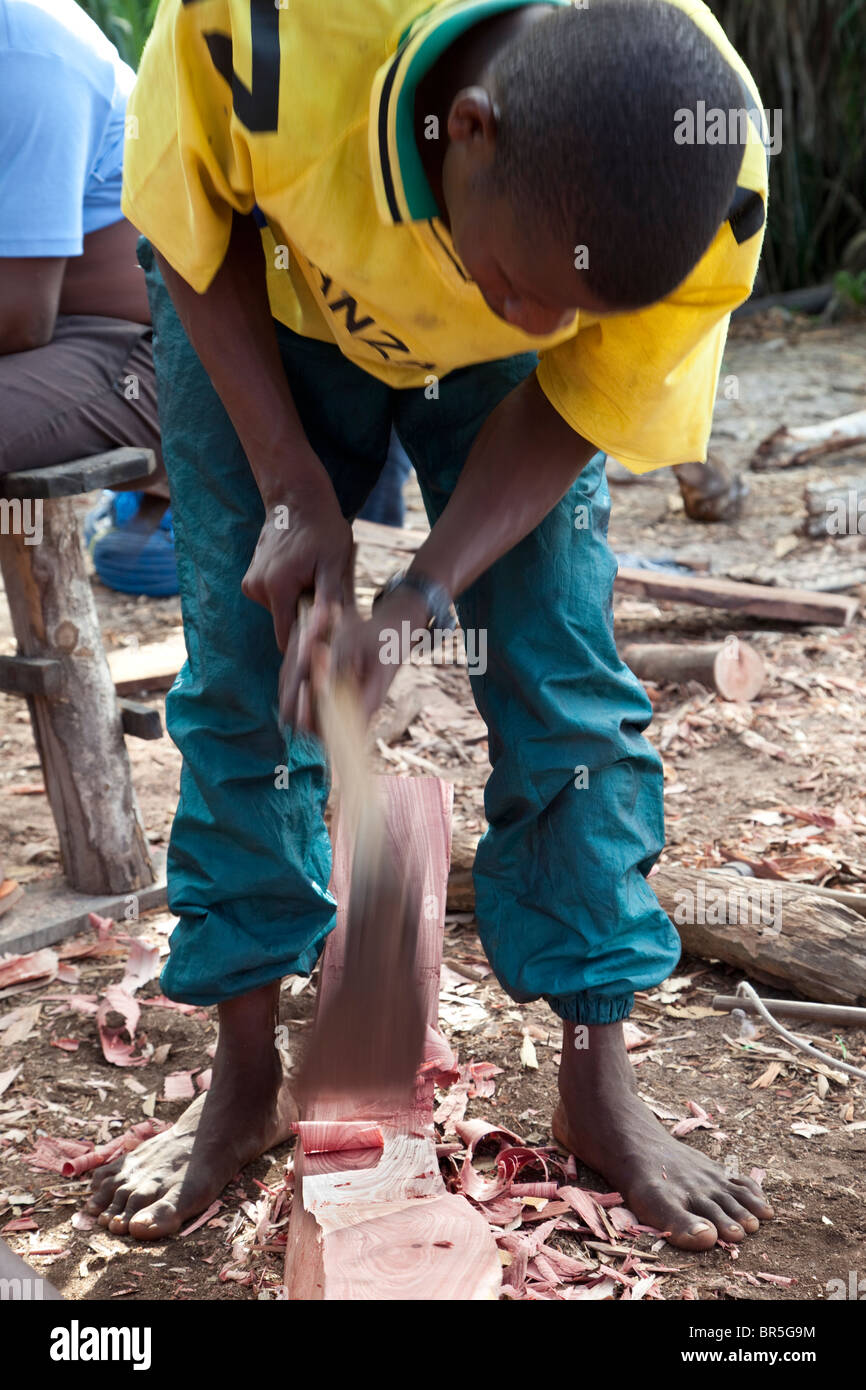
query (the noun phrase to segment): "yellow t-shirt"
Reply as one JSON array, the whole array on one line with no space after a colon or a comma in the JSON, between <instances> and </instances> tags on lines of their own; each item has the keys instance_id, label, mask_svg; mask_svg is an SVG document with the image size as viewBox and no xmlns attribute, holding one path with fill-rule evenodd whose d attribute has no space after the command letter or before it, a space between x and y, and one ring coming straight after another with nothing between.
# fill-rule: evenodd
<instances>
[{"instance_id":1,"label":"yellow t-shirt","mask_svg":"<svg viewBox=\"0 0 866 1390\"><path fill-rule=\"evenodd\" d=\"M395 388L420 387L461 367L535 349L541 356L537 379L552 404L577 432L636 471L704 458L730 311L749 296L760 253L767 185L765 148L751 120L735 204L703 259L676 292L650 309L600 318L583 313L556 335L535 338L501 320L491 311L461 264L436 208L414 140L413 107L416 84L444 49L470 25L528 0L523 0L355 0L162 0L128 110L122 210L191 286L204 293L226 255L233 210L259 217L268 266L268 290L273 316L303 336L332 341L358 366ZM689 13L744 81L744 105L761 107L748 71L702 0L668 0Z\"/></svg>"}]
</instances>

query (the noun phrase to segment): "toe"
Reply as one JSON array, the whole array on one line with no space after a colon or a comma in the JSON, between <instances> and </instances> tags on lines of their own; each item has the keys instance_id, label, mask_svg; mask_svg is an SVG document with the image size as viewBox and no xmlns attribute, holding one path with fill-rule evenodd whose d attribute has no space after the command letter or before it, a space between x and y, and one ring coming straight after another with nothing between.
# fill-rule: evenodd
<instances>
[{"instance_id":1,"label":"toe","mask_svg":"<svg viewBox=\"0 0 866 1390\"><path fill-rule=\"evenodd\" d=\"M111 1218L108 1224L110 1230L116 1234L123 1234L128 1231L131 1218L144 1208L154 1203L164 1190L163 1184L155 1180L148 1180L140 1183L130 1194L122 1211Z\"/></svg>"},{"instance_id":2,"label":"toe","mask_svg":"<svg viewBox=\"0 0 866 1390\"><path fill-rule=\"evenodd\" d=\"M667 1190L647 1190L643 1198L638 1198L629 1203L641 1220L664 1232L669 1243L683 1249L701 1251L709 1249L716 1244L718 1233L715 1225L685 1197L680 1199L669 1194Z\"/></svg>"},{"instance_id":3,"label":"toe","mask_svg":"<svg viewBox=\"0 0 866 1390\"><path fill-rule=\"evenodd\" d=\"M176 1202L179 1191L175 1190L162 1199L144 1208L131 1217L128 1226L129 1234L140 1240L155 1240L177 1233L182 1223Z\"/></svg>"},{"instance_id":4,"label":"toe","mask_svg":"<svg viewBox=\"0 0 866 1390\"><path fill-rule=\"evenodd\" d=\"M122 1165L112 1165L112 1171L101 1172L98 1178L94 1178L89 1196L84 1209L94 1216L104 1211L113 1199L117 1191L121 1173Z\"/></svg>"},{"instance_id":5,"label":"toe","mask_svg":"<svg viewBox=\"0 0 866 1390\"><path fill-rule=\"evenodd\" d=\"M751 1234L759 1229L760 1223L759 1218L741 1204L736 1195L729 1193L722 1193L718 1199L719 1204L733 1221L739 1224L745 1232Z\"/></svg>"},{"instance_id":6,"label":"toe","mask_svg":"<svg viewBox=\"0 0 866 1390\"><path fill-rule=\"evenodd\" d=\"M113 1192L110 1188L106 1188L97 1193L93 1193L86 1201L83 1209L87 1214L95 1216L99 1215L109 1203Z\"/></svg>"},{"instance_id":7,"label":"toe","mask_svg":"<svg viewBox=\"0 0 866 1390\"><path fill-rule=\"evenodd\" d=\"M699 1218L682 1208L678 1221L670 1221L666 1238L669 1243L679 1248L698 1252L710 1249L716 1244L719 1232L711 1221Z\"/></svg>"},{"instance_id":8,"label":"toe","mask_svg":"<svg viewBox=\"0 0 866 1390\"><path fill-rule=\"evenodd\" d=\"M112 1200L105 1208L99 1217L99 1224L107 1227L123 1216L127 1202L132 1195L134 1189L131 1184L124 1184L116 1189ZM116 1226L111 1228L117 1230Z\"/></svg>"},{"instance_id":9,"label":"toe","mask_svg":"<svg viewBox=\"0 0 866 1390\"><path fill-rule=\"evenodd\" d=\"M774 1212L759 1185L749 1178L735 1178L730 1181L736 1197L760 1221L770 1220L774 1216Z\"/></svg>"},{"instance_id":10,"label":"toe","mask_svg":"<svg viewBox=\"0 0 866 1390\"><path fill-rule=\"evenodd\" d=\"M741 1242L745 1237L746 1232L741 1224L730 1216L726 1210L716 1202L708 1199L697 1199L693 1204L694 1210L714 1224L720 1238L728 1242L737 1243Z\"/></svg>"},{"instance_id":11,"label":"toe","mask_svg":"<svg viewBox=\"0 0 866 1390\"><path fill-rule=\"evenodd\" d=\"M676 1245L677 1250L712 1250L713 1246L719 1238L719 1233L710 1220L700 1220L688 1212L684 1212L680 1227L671 1222L669 1233L666 1238L670 1245Z\"/></svg>"}]
</instances>

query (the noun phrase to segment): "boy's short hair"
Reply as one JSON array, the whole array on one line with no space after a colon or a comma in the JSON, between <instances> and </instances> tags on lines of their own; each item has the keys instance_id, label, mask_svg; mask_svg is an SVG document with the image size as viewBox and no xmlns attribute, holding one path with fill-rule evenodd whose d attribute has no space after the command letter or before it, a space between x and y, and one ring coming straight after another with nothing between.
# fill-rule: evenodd
<instances>
[{"instance_id":1,"label":"boy's short hair","mask_svg":"<svg viewBox=\"0 0 866 1390\"><path fill-rule=\"evenodd\" d=\"M697 114L698 102L725 111L743 111L747 97L741 80L719 50L687 14L666 0L591 0L587 8L565 7L513 39L491 63L485 75L496 104L498 123L492 178L496 191L508 197L527 239L542 232L560 237L566 246L586 246L586 285L611 310L637 309L662 300L682 282L704 254L729 211L741 166L746 120L731 121L726 144L679 143L674 138L684 110Z\"/></svg>"}]
</instances>

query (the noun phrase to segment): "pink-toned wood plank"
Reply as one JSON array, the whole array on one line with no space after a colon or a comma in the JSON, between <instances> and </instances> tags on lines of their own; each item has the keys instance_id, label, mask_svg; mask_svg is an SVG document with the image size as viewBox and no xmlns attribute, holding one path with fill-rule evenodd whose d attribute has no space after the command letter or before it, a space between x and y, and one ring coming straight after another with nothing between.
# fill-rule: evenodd
<instances>
[{"instance_id":1,"label":"pink-toned wood plank","mask_svg":"<svg viewBox=\"0 0 866 1390\"><path fill-rule=\"evenodd\" d=\"M306 1154L331 1153L371 1148L380 1150L385 1146L381 1127L366 1120L342 1121L312 1121L300 1121L294 1126Z\"/></svg>"},{"instance_id":2,"label":"pink-toned wood plank","mask_svg":"<svg viewBox=\"0 0 866 1390\"><path fill-rule=\"evenodd\" d=\"M295 1154L295 1191L286 1252L285 1281L291 1299L394 1300L464 1300L497 1298L501 1284L501 1266L490 1224L464 1197L447 1193L439 1171L432 1118L434 1078L430 1072L419 1075L412 1106L400 1113L383 1114L375 1094L312 1103L300 1125ZM434 1038L438 1016L438 992L450 846L451 786L436 779L383 777L377 782L385 803L388 834L397 852L420 882L422 911L416 954L417 981ZM325 949L320 986L320 1005L339 984L345 945L345 908L350 878L351 847L337 828L332 887L338 902L337 925ZM368 1134L366 1147L338 1148L354 1134ZM382 1147L371 1147L371 1130L381 1132ZM389 983L383 980L383 1005Z\"/></svg>"}]
</instances>

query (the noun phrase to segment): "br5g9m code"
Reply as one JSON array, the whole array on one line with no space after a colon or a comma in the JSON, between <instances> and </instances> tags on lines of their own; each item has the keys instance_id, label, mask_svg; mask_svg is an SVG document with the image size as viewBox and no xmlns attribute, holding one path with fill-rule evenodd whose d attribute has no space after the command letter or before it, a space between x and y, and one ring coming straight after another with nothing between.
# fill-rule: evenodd
<instances>
[{"instance_id":1,"label":"br5g9m code","mask_svg":"<svg viewBox=\"0 0 866 1390\"><path fill-rule=\"evenodd\" d=\"M815 1334L815 1327L748 1326L726 1327L700 1327L694 1326L689 1329L691 1337L702 1337L720 1340L734 1338L739 1339L756 1338L813 1338Z\"/></svg>"}]
</instances>

